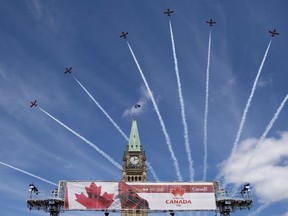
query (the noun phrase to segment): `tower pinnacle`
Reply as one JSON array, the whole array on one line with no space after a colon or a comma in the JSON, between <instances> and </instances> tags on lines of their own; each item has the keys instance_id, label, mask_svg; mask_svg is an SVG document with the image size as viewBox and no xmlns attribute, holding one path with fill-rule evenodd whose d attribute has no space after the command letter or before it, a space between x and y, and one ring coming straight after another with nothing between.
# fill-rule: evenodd
<instances>
[{"instance_id":1,"label":"tower pinnacle","mask_svg":"<svg viewBox=\"0 0 288 216\"><path fill-rule=\"evenodd\" d=\"M133 118L132 123L130 135L128 146L128 151L137 151L137 152L141 151L141 146L140 139L138 131L137 122L135 118Z\"/></svg>"}]
</instances>

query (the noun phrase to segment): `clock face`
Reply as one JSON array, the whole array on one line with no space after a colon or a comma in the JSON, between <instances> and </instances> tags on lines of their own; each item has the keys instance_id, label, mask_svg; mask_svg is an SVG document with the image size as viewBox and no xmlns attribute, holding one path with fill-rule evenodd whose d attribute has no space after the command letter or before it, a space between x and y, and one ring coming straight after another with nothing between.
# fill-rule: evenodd
<instances>
[{"instance_id":1,"label":"clock face","mask_svg":"<svg viewBox=\"0 0 288 216\"><path fill-rule=\"evenodd\" d=\"M136 156L132 156L130 159L130 163L134 165L138 164L139 162L139 158Z\"/></svg>"}]
</instances>

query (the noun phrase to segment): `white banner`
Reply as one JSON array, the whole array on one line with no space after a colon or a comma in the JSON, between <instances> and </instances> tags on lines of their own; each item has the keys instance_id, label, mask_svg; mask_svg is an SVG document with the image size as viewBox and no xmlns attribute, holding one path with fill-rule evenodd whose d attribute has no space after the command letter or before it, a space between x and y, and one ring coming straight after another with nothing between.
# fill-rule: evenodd
<instances>
[{"instance_id":1,"label":"white banner","mask_svg":"<svg viewBox=\"0 0 288 216\"><path fill-rule=\"evenodd\" d=\"M165 211L180 211L203 210L216 210L216 202L213 182L190 183L188 182L166 182L162 183L140 182L102 182L94 181L90 182L72 181L63 182L63 180L60 184L65 187L65 199L64 210L107 210L111 211L132 210Z\"/></svg>"}]
</instances>

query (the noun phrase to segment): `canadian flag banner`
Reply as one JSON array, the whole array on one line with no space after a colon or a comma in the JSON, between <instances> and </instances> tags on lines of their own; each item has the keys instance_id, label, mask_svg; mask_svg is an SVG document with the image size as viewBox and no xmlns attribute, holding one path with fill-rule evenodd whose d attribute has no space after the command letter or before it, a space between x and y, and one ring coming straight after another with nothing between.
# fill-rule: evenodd
<instances>
[{"instance_id":1,"label":"canadian flag banner","mask_svg":"<svg viewBox=\"0 0 288 216\"><path fill-rule=\"evenodd\" d=\"M85 181L63 181L59 184L62 186L65 201L64 206L64 210L91 210L100 211L107 210L112 211L135 210L160 211L180 211L203 210L216 210L216 202L213 182L189 183L191 182L164 182L160 183L142 182L115 182Z\"/></svg>"}]
</instances>

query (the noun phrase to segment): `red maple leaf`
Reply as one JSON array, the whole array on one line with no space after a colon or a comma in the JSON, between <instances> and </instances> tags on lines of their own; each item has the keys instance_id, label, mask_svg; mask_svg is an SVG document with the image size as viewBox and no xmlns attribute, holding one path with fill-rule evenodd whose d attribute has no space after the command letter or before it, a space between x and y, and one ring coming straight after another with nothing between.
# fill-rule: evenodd
<instances>
[{"instance_id":1,"label":"red maple leaf","mask_svg":"<svg viewBox=\"0 0 288 216\"><path fill-rule=\"evenodd\" d=\"M76 198L77 199L75 200L87 208L85 209L107 209L113 202L114 194L109 194L106 192L103 193L103 195L101 195L102 186L97 187L97 185L93 182L92 182L89 187L85 187L88 197L82 193L80 194L75 194Z\"/></svg>"},{"instance_id":2,"label":"red maple leaf","mask_svg":"<svg viewBox=\"0 0 288 216\"><path fill-rule=\"evenodd\" d=\"M179 186L174 186L173 189L172 188L170 192L175 196L183 196L184 192L185 194L185 188L184 190L181 186L177 185Z\"/></svg>"}]
</instances>

